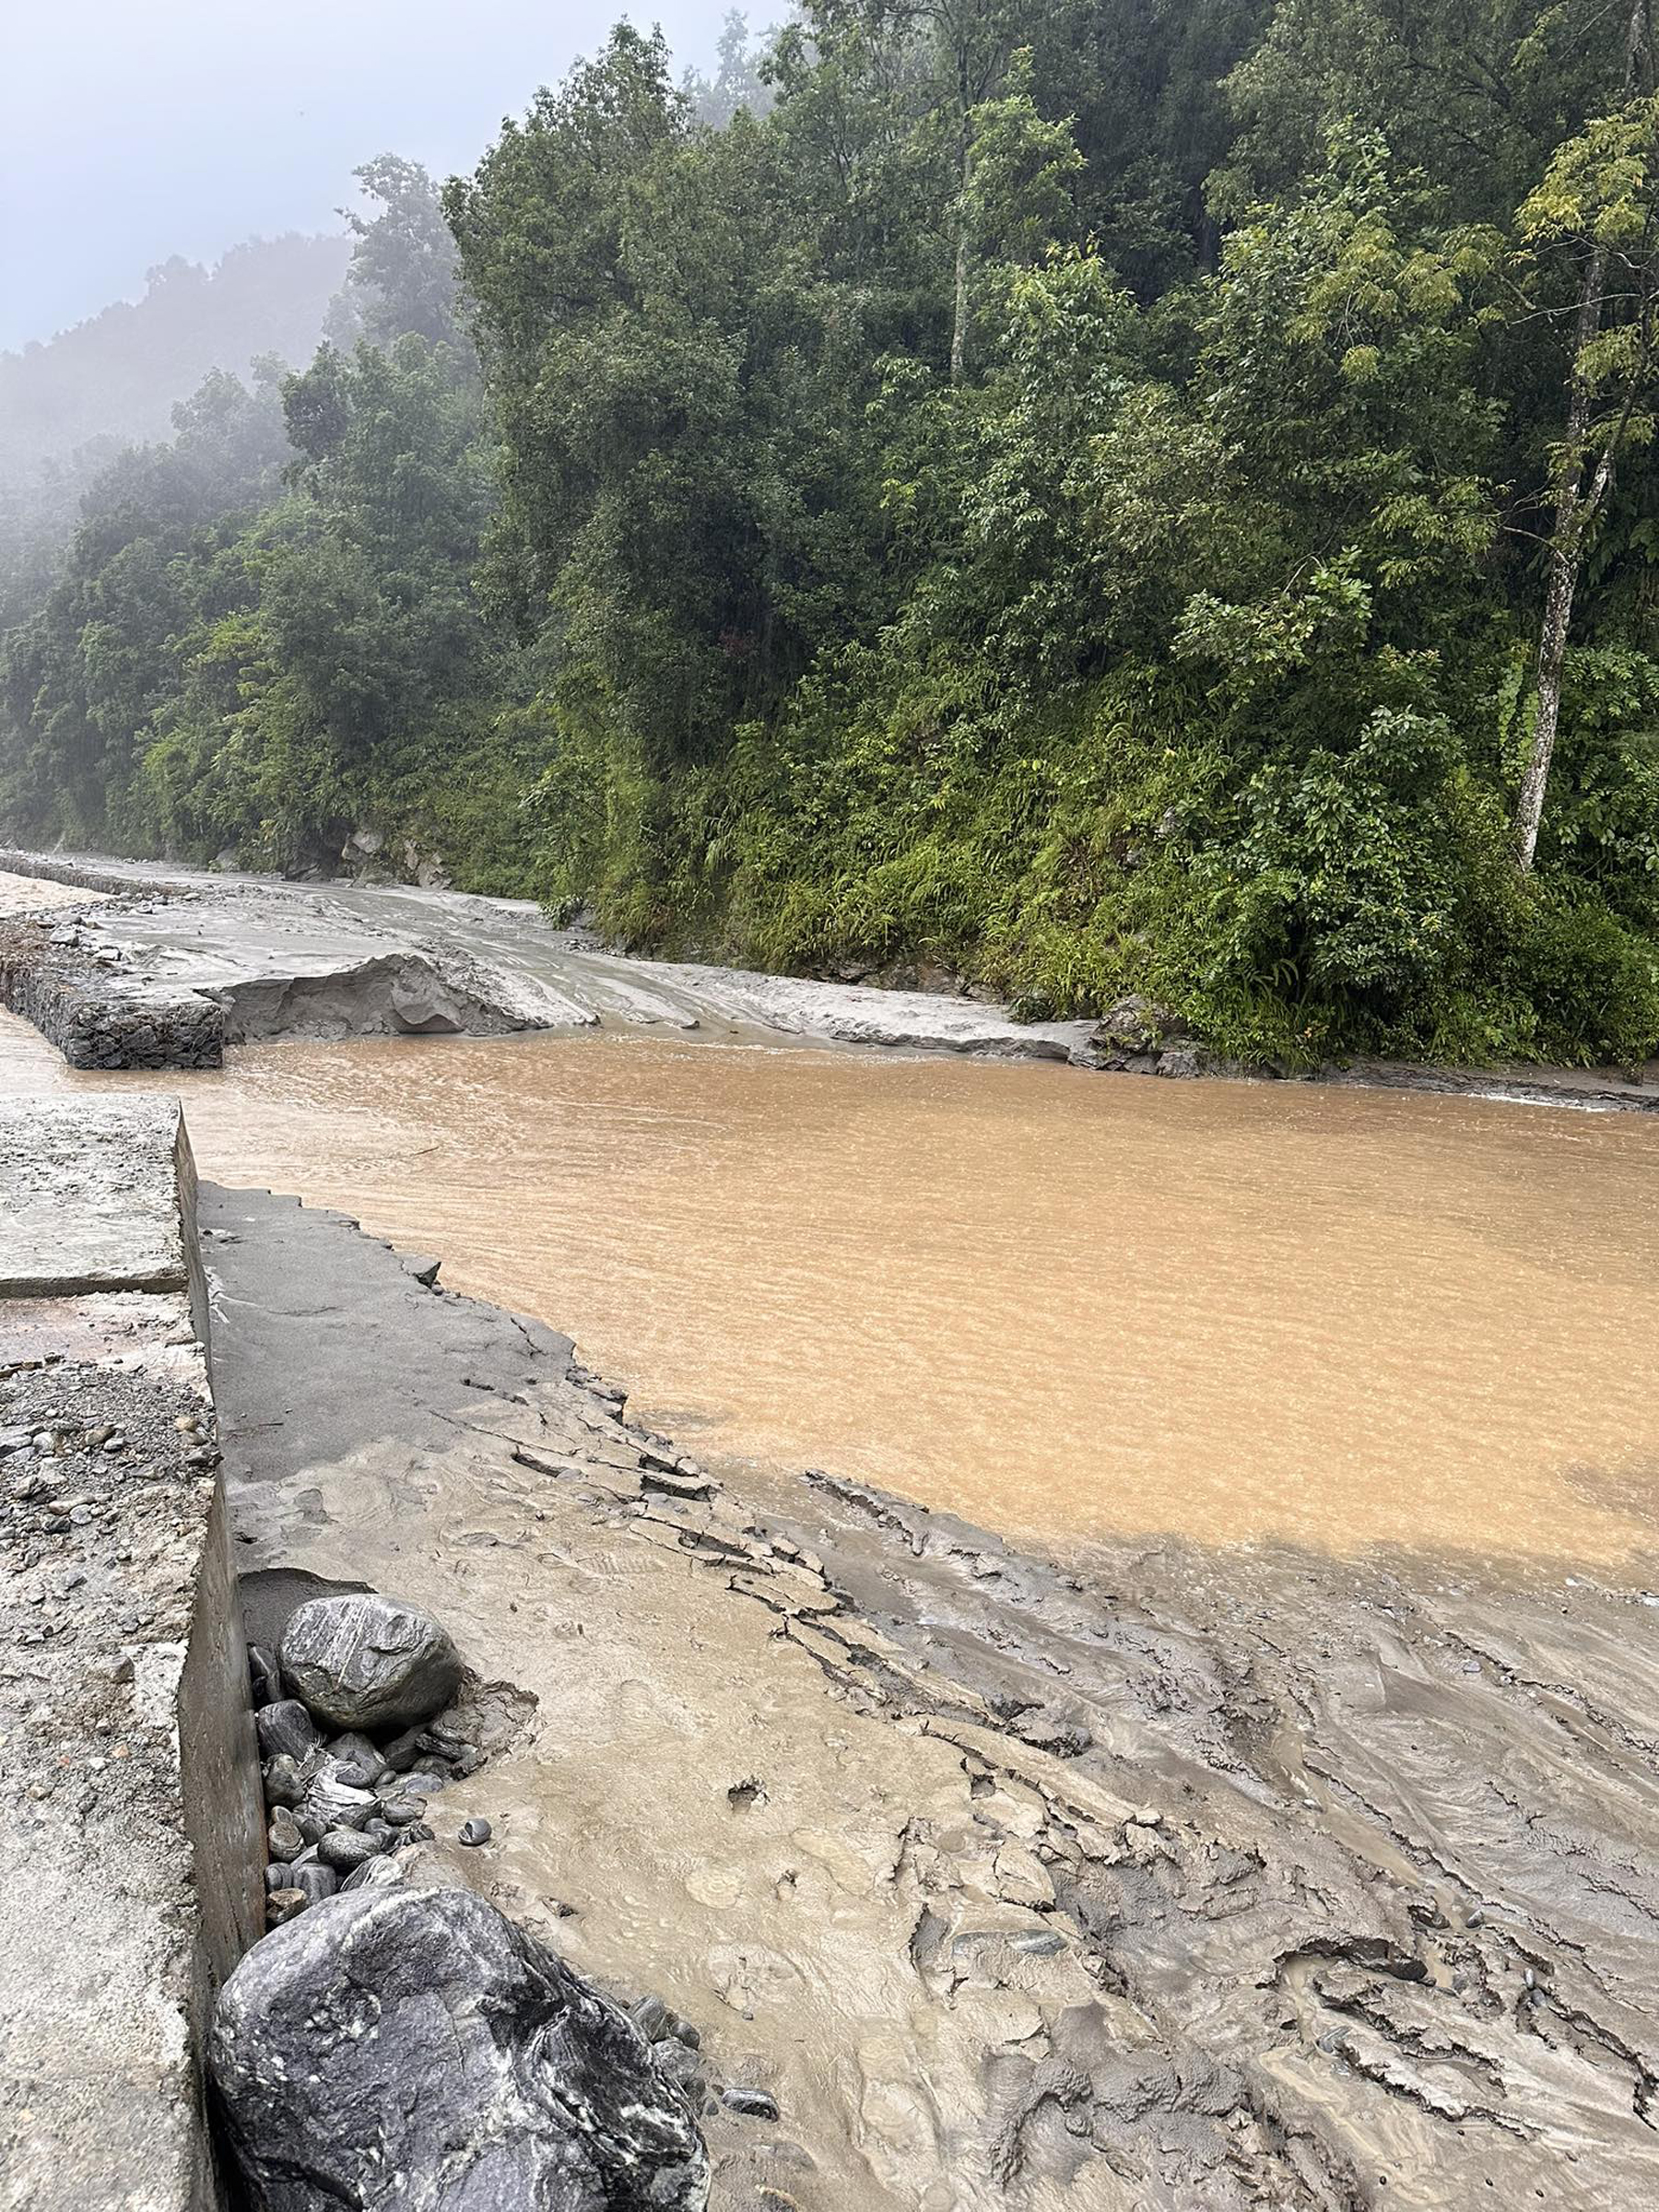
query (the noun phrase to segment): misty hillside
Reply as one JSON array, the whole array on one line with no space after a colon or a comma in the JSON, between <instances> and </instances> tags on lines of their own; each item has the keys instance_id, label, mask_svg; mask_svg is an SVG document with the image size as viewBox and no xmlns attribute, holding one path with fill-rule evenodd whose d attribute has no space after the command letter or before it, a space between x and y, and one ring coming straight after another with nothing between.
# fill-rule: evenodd
<instances>
[{"instance_id":1,"label":"misty hillside","mask_svg":"<svg viewBox=\"0 0 1659 2212\"><path fill-rule=\"evenodd\" d=\"M385 153L361 168L347 307L309 365L284 383L210 378L159 444L61 484L8 555L0 465L0 825L15 839L326 870L365 827L390 851L435 854L461 888L529 894L629 944L808 973L952 973L1039 1015L1100 1012L1140 994L1228 1058L1292 1068L1339 1055L1642 1064L1659 1050L1659 90L1647 0L806 0L758 56L735 25L712 87L626 22L441 189L417 161ZM314 284L302 358L347 248L294 241L182 274L52 350L59 421L154 429L190 377L142 353L246 285L265 297L220 362L281 341L266 256L288 254ZM105 326L158 412L100 421L75 373Z\"/></svg>"},{"instance_id":2,"label":"misty hillside","mask_svg":"<svg viewBox=\"0 0 1659 2212\"><path fill-rule=\"evenodd\" d=\"M270 353L295 366L309 359L322 332L326 309L345 273L351 251L347 237L288 235L239 245L210 270L175 256L151 273L146 293L136 303L119 302L51 340L0 356L0 475L14 479L41 460L65 456L93 439L141 441L169 435L172 406L188 396L212 369L243 375L253 359Z\"/></svg>"}]
</instances>

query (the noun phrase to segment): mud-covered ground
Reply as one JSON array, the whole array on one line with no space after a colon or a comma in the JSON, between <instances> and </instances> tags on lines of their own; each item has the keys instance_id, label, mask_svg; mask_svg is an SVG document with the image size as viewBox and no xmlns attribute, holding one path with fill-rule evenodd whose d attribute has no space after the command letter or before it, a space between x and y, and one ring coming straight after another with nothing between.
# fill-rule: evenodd
<instances>
[{"instance_id":1,"label":"mud-covered ground","mask_svg":"<svg viewBox=\"0 0 1659 2212\"><path fill-rule=\"evenodd\" d=\"M554 927L535 903L388 885L298 885L102 861L67 862L10 853L17 867L69 865L121 894L98 900L45 880L36 899L25 874L0 875L0 912L41 913L58 925L53 942L71 947L105 977L128 983L169 983L215 998L225 1009L227 1042L277 1036L332 1038L416 1029L488 1034L522 1028L582 1030L606 1023L687 1030L743 1031L1011 1059L1065 1060L1087 1053L1090 1022L1018 1023L1002 1008L964 994L896 990L629 958L603 949L583 932ZM401 980L418 999L410 1019L384 1004L387 982Z\"/></svg>"},{"instance_id":2,"label":"mud-covered ground","mask_svg":"<svg viewBox=\"0 0 1659 2212\"><path fill-rule=\"evenodd\" d=\"M796 1039L1170 1075L1273 1076L1188 1052L1128 1058L1101 1045L1092 1019L1021 1022L982 993L936 974L937 989L910 989L637 958L605 947L584 930L556 927L535 903L386 881L298 883L89 855L30 853L0 849L0 915L56 918L72 948L107 979L138 984L170 982L216 999L225 1008L227 1042L279 1036L325 1038L452 1029L483 1035L520 1029L581 1030L606 1024ZM1638 1069L1535 1067L1468 1068L1365 1060L1303 1072L1302 1079L1648 1112L1659 1111L1659 1060Z\"/></svg>"},{"instance_id":3,"label":"mud-covered ground","mask_svg":"<svg viewBox=\"0 0 1659 2212\"><path fill-rule=\"evenodd\" d=\"M706 1474L640 1429L546 1328L423 1287L418 1268L332 1216L241 1192L204 1194L223 1443L252 1613L263 1628L319 1579L371 1583L433 1607L520 1729L515 1747L446 1794L419 1878L472 1881L624 1996L655 1992L701 2029L711 2083L770 2090L777 2124L710 2112L716 2206L830 2212L970 2212L1003 2205L1116 2212L1659 2206L1659 1609L1639 1587L1614 1590L1563 1571L1522 1581L1429 1559L1353 1562L1279 1550L1129 1543L1052 1563L948 1519L820 1476L773 1486L748 1473ZM454 1847L455 1829L474 1812L495 1824L482 1853Z\"/></svg>"}]
</instances>

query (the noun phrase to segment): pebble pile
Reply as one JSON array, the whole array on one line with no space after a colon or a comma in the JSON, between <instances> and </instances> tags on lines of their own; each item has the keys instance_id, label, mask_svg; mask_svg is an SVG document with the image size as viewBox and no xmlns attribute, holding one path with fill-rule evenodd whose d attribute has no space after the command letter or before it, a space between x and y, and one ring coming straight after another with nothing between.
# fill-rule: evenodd
<instances>
[{"instance_id":1,"label":"pebble pile","mask_svg":"<svg viewBox=\"0 0 1659 2212\"><path fill-rule=\"evenodd\" d=\"M428 1816L431 1800L450 1781L473 1774L486 1762L481 1748L440 1716L461 1685L463 1666L448 1634L430 1615L372 1592L312 1599L289 1618L276 1654L250 1646L250 1676L267 1818L266 1924L277 1927L329 1896L397 1878L393 1854L435 1833ZM490 1839L489 1822L476 1817L463 1823L457 1841L479 1846Z\"/></svg>"}]
</instances>

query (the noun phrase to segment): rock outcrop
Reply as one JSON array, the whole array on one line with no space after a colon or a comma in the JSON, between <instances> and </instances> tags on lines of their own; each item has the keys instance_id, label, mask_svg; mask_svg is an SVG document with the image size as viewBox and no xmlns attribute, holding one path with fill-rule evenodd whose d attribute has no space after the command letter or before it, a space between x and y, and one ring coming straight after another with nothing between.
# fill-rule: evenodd
<instances>
[{"instance_id":1,"label":"rock outcrop","mask_svg":"<svg viewBox=\"0 0 1659 2212\"><path fill-rule=\"evenodd\" d=\"M209 2046L209 2068L230 2146L252 2199L265 2212L700 2212L708 2201L709 2160L688 2106L653 2062L651 2047L632 2021L494 1907L467 1892L394 1885L333 1896L271 1933L247 1956L221 1992Z\"/></svg>"},{"instance_id":2,"label":"rock outcrop","mask_svg":"<svg viewBox=\"0 0 1659 2212\"><path fill-rule=\"evenodd\" d=\"M1083 1052L1075 1056L1079 1064L1108 1072L1149 1073L1168 1077L1191 1078L1214 1070L1214 1064L1189 1024L1174 1011L1135 993L1117 1001L1097 1023Z\"/></svg>"}]
</instances>

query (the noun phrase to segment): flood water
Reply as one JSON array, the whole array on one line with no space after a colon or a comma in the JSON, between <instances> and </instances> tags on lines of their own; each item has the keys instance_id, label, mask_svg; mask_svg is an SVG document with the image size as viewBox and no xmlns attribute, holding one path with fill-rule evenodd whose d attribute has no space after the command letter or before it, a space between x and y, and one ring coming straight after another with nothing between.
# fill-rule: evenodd
<instances>
[{"instance_id":1,"label":"flood water","mask_svg":"<svg viewBox=\"0 0 1659 2212\"><path fill-rule=\"evenodd\" d=\"M648 1033L275 1044L236 1051L224 1073L168 1078L73 1075L23 1023L0 1016L0 1088L182 1090L202 1173L342 1206L400 1244L442 1254L445 1283L545 1318L698 1455L834 1468L1022 1535L1169 1531L1219 1542L1277 1536L1347 1550L1380 1541L1609 1564L1652 1549L1659 1476L1653 1354L1659 1333L1659 1124L1642 1117L1307 1087L1092 1078L1065 1069L688 1041Z\"/></svg>"}]
</instances>

